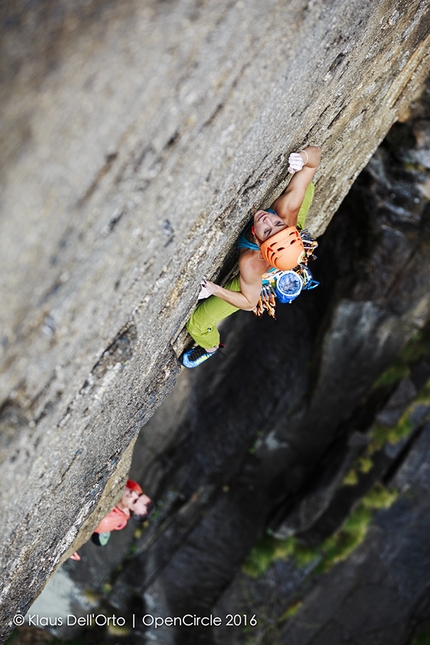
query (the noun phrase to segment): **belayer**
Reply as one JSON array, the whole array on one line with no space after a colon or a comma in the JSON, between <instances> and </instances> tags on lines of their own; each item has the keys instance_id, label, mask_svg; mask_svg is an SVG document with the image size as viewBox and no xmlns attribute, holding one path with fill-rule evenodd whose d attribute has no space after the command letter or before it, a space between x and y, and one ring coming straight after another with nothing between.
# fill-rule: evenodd
<instances>
[{"instance_id":1,"label":"belayer","mask_svg":"<svg viewBox=\"0 0 430 645\"><path fill-rule=\"evenodd\" d=\"M125 491L115 507L111 510L109 514L103 518L95 530L91 537L92 542L98 546L105 546L107 543L113 530L121 530L125 528L131 516L135 521L142 522L146 521L154 510L154 506L150 498L144 494L140 485L135 481L128 479L126 485ZM81 559L78 553L74 552L69 558L77 561Z\"/></svg>"},{"instance_id":2,"label":"belayer","mask_svg":"<svg viewBox=\"0 0 430 645\"><path fill-rule=\"evenodd\" d=\"M304 229L305 220L313 198L314 188L312 180L321 160L321 149L316 146L309 146L298 152L290 154L288 170L293 176L286 189L266 210L256 210L253 221L239 238L239 274L223 287L204 279L199 297L202 301L197 306L186 325L187 330L198 346L183 353L180 358L181 363L188 368L196 367L214 355L220 346L220 337L216 324L238 310L253 311L259 316L266 308L273 315L274 296L273 285L275 279L289 280L286 291L296 279L302 288L311 288L311 275L306 266L317 244Z\"/></svg>"}]
</instances>

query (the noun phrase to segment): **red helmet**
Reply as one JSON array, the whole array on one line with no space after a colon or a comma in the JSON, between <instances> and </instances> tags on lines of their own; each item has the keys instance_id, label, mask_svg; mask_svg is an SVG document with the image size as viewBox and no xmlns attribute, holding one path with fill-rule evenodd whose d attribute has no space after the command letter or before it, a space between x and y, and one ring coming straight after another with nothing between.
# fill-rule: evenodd
<instances>
[{"instance_id":1,"label":"red helmet","mask_svg":"<svg viewBox=\"0 0 430 645\"><path fill-rule=\"evenodd\" d=\"M290 226L276 233L260 244L260 250L262 257L273 267L280 270L285 271L293 269L304 259L305 255L304 246L299 232L295 226Z\"/></svg>"},{"instance_id":2,"label":"red helmet","mask_svg":"<svg viewBox=\"0 0 430 645\"><path fill-rule=\"evenodd\" d=\"M132 480L128 479L125 487L136 492L138 495L142 495L143 493L141 486L136 482L135 482Z\"/></svg>"}]
</instances>

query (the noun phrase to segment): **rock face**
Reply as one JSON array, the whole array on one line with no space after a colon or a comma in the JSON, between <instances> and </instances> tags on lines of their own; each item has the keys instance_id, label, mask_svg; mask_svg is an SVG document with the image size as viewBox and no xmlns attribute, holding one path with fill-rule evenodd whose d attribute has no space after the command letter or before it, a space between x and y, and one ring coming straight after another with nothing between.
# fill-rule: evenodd
<instances>
[{"instance_id":1,"label":"rock face","mask_svg":"<svg viewBox=\"0 0 430 645\"><path fill-rule=\"evenodd\" d=\"M126 613L139 598L141 612L156 611L157 615L249 614L253 607L261 624L253 633L256 643L277 634L278 642L312 643L301 623L301 613L291 627L282 627L288 606L302 597L307 625L317 611L319 595L332 600L323 603L317 628L308 632L322 643L343 643L354 633L355 642L367 644L371 628L375 630L375 643L393 642L408 645L413 630L429 616L424 599L429 581L419 565L430 557L427 540L419 544L427 525L427 457L428 425L430 410L429 316L430 304L428 293L430 245L428 199L425 194L429 173L421 164L413 164L420 142L403 144L416 129L416 122L428 122L430 93L426 90L426 113L419 108L411 125L394 128L348 195L323 238L315 271L322 284L315 292L305 293L291 306L278 307L278 320L258 319L239 313L224 323L223 332L228 350L189 376L190 385L183 388L182 418L173 412L175 433L169 447L143 466L157 485L159 499L167 499L173 485L188 501L177 514L169 510L170 524L157 538L146 535L140 544L141 554L124 567L109 598L114 609ZM349 514L378 482L403 494L389 510L380 513L365 542L350 563L315 584L315 593L304 583L318 563L323 542L339 531ZM279 540L294 536L312 560L305 570L288 562L275 563L257 582L240 572L240 565L268 528ZM244 643L243 629L193 629L150 630L149 640L160 636L173 643ZM395 642L387 615L393 596L393 579L384 582L390 564L395 562L398 589L394 605L400 605ZM372 583L378 587L381 607L367 627L368 603L359 598ZM136 468L148 447L139 439L136 448ZM354 608L338 590L339 586L354 593ZM162 407L147 424L155 429ZM411 543L421 558L408 557ZM418 593L402 592L415 587ZM337 611L340 620L330 618Z\"/></svg>"},{"instance_id":2,"label":"rock face","mask_svg":"<svg viewBox=\"0 0 430 645\"><path fill-rule=\"evenodd\" d=\"M365 543L345 564L341 564L313 589L296 619L292 619L282 631L279 643L322 645L352 641L359 644L371 642L399 644L410 643L415 630L428 621L428 578L427 573L430 562L430 551L421 538L427 533L429 512L428 503L428 473L430 428L428 424L392 484L407 492L390 509L380 512L375 523L369 532Z\"/></svg>"},{"instance_id":3,"label":"rock face","mask_svg":"<svg viewBox=\"0 0 430 645\"><path fill-rule=\"evenodd\" d=\"M109 579L113 591L104 595L103 608L109 614L134 615L178 616L191 613L223 617L223 625L216 628L137 628L122 638L129 644L160 640L171 643L244 643L249 632L257 643L271 638L277 642L354 642L407 645L428 620L426 563L430 557L427 536L428 512L428 439L430 411L430 327L428 322L429 218L427 191L429 170L415 160L425 158L421 140L415 133L429 122L430 78L420 104L415 105L411 122L395 125L353 187L323 237L314 273L323 282L316 291L301 296L292 306L278 307L278 322L238 313L222 327L228 350L197 370L183 372L172 395L161 405L136 442L131 473L163 504L156 519L133 545L133 557L125 559L121 573L114 571L133 536L115 535L102 554L91 542L81 549L83 563L68 563L67 570L82 587L98 589ZM324 576L315 575L330 553L331 563L344 559L357 538L364 543L348 559ZM109 641L108 633L86 632L84 642ZM371 525L368 507L383 506L396 499L391 508L377 512ZM259 623L244 633L243 615L250 619L254 613ZM353 308L358 314L337 325L341 313ZM291 557L271 560L272 549L283 551ZM237 616L235 624L225 625L229 613ZM395 631L388 615L396 607ZM380 313L376 318L362 314L374 308ZM395 362L376 378L395 355ZM299 608L297 620L289 614ZM336 384L330 392L326 381ZM248 576L257 569L259 578Z\"/></svg>"},{"instance_id":4,"label":"rock face","mask_svg":"<svg viewBox=\"0 0 430 645\"><path fill-rule=\"evenodd\" d=\"M174 384L179 371L173 346L192 307L201 275L216 276L255 204L268 204L284 184L287 153L308 143L320 144L324 153L311 225L315 234L322 233L357 175L392 124L408 107L428 70L429 9L426 1L339 2L239 3L220 8L218 3L179 2L143 4L129 0L118 7L111 3L51 3L2 9L3 61L2 139L6 148L1 169L2 199L1 243L3 305L1 309L2 348L1 423L2 606L6 632L14 613L25 610L64 555L85 540L123 486L133 442L139 431L157 447L148 420ZM427 316L427 298L405 284L411 302L386 323L372 347L351 347L361 366L380 348L391 347L379 366L363 375L363 390L376 377L382 363ZM384 316L380 304L345 302L331 322L334 342L341 344L344 322L358 319L376 329ZM265 447L294 444L293 429L281 432L284 420L275 414L282 401L282 382L270 405L275 421ZM224 369L250 389L256 386L246 364L229 360ZM201 443L195 468L215 473L224 466ZM286 462L293 488L302 482L304 468L293 449ZM284 325L292 330L303 324L303 339L314 333L300 309ZM302 385L290 392L290 417L299 424ZM337 425L347 418L356 403L332 402ZM321 387L307 414L318 415L330 392ZM324 347L318 378L329 374L333 346ZM229 437L233 464L237 442L251 440L246 431ZM214 514L238 502L233 493L217 503ZM263 423L269 411L262 400L255 417ZM318 434L319 450L327 447L323 423ZM283 345L280 357L291 354L292 335ZM406 262L410 250L403 239L398 250ZM312 344L303 343L301 357L311 358ZM245 335L236 344L236 358L244 351ZM244 333L252 339L256 331L250 321ZM228 401L228 385L212 379L212 387L224 387ZM263 460L262 477L275 466ZM279 463L287 457L280 449L275 455ZM185 471L178 474L185 489L187 484ZM233 558L238 562L243 556L242 546ZM220 571L221 587L228 573Z\"/></svg>"}]
</instances>

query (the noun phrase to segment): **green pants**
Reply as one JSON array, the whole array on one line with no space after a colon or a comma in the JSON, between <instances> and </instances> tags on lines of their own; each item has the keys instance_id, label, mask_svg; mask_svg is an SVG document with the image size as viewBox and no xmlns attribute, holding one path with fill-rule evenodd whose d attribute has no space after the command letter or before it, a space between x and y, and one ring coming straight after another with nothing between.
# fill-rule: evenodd
<instances>
[{"instance_id":1,"label":"green pants","mask_svg":"<svg viewBox=\"0 0 430 645\"><path fill-rule=\"evenodd\" d=\"M238 308L215 296L211 296L200 302L197 306L186 325L187 330L197 344L205 349L216 347L220 344L220 335L215 324L239 310ZM297 224L299 228L304 228L306 217L314 196L314 186L311 182L306 190L305 196L301 207L298 216ZM238 275L225 285L224 288L238 292L240 291L240 279Z\"/></svg>"},{"instance_id":2,"label":"green pants","mask_svg":"<svg viewBox=\"0 0 430 645\"><path fill-rule=\"evenodd\" d=\"M218 346L220 343L220 336L216 324L239 309L216 296L211 296L199 303L187 323L186 328L197 344L206 349ZM226 284L224 288L234 291L240 292L240 283L239 274L235 278Z\"/></svg>"}]
</instances>

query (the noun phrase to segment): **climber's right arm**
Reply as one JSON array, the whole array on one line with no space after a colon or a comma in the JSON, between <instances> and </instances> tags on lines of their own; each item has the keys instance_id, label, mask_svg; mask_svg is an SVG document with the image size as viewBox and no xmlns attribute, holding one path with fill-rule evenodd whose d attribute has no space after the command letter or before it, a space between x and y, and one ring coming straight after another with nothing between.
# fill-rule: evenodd
<instances>
[{"instance_id":1,"label":"climber's right arm","mask_svg":"<svg viewBox=\"0 0 430 645\"><path fill-rule=\"evenodd\" d=\"M269 266L266 261L260 259L257 252L252 250L246 250L241 255L239 260L240 278L240 291L233 291L224 288L210 281L204 281L203 286L209 294L217 296L226 302L245 311L252 311L256 306L260 296L262 284L262 276Z\"/></svg>"}]
</instances>

